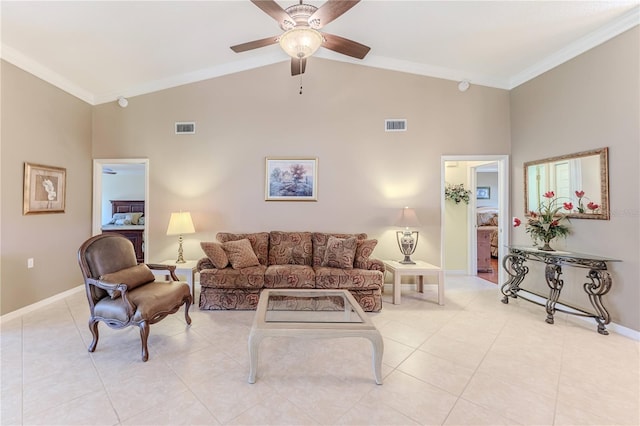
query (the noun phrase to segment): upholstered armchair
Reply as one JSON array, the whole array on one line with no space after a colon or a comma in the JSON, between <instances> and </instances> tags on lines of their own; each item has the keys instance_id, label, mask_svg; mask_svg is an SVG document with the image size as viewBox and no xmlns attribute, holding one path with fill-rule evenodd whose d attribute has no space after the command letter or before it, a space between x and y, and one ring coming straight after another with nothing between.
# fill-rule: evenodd
<instances>
[{"instance_id":1,"label":"upholstered armchair","mask_svg":"<svg viewBox=\"0 0 640 426\"><path fill-rule=\"evenodd\" d=\"M83 274L90 311L89 327L94 338L87 351L94 352L99 338L98 325L100 321L115 329L131 326L139 326L140 330L142 349L142 361L148 361L147 341L149 334L149 326L178 311L181 305L185 305L185 320L188 325L192 322L188 313L192 300L189 285L184 282L179 282L175 272L175 266L167 265L138 264L133 244L125 237L115 234L103 234L92 237L82 244L78 252L78 261ZM172 281L156 280L153 270L162 270L165 276L170 276Z\"/></svg>"}]
</instances>

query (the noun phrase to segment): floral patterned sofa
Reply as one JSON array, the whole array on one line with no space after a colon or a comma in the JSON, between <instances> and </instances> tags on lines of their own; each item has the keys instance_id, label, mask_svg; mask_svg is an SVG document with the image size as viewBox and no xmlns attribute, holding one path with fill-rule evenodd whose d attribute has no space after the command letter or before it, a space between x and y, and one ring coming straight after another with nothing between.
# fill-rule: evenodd
<instances>
[{"instance_id":1,"label":"floral patterned sofa","mask_svg":"<svg viewBox=\"0 0 640 426\"><path fill-rule=\"evenodd\" d=\"M367 234L339 234L312 232L289 232L273 231L267 232L236 234L223 232L217 234L217 242L202 242L201 246L207 256L198 261L197 268L200 274L200 309L207 310L255 309L262 289L269 288L348 289L365 311L376 312L382 308L381 296L384 277L384 264L379 260L369 258L377 243L375 239L367 239Z\"/></svg>"}]
</instances>

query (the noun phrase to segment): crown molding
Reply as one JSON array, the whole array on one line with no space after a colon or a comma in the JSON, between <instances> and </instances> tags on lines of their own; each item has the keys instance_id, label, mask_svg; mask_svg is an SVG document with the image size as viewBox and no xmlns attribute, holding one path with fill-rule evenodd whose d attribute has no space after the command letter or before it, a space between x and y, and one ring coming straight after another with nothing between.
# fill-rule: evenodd
<instances>
[{"instance_id":1,"label":"crown molding","mask_svg":"<svg viewBox=\"0 0 640 426\"><path fill-rule=\"evenodd\" d=\"M550 70L607 41L640 24L640 6L638 6L623 15L614 21L581 38L512 77L508 89L510 90Z\"/></svg>"},{"instance_id":2,"label":"crown molding","mask_svg":"<svg viewBox=\"0 0 640 426\"><path fill-rule=\"evenodd\" d=\"M332 52L325 49L313 55L317 57L364 66L425 76L459 82L465 80L473 84L502 89L509 89L509 82L505 80L481 74L476 74L465 71L457 70L428 64L424 64L390 58L381 56L369 55L363 60L359 60Z\"/></svg>"},{"instance_id":3,"label":"crown molding","mask_svg":"<svg viewBox=\"0 0 640 426\"><path fill-rule=\"evenodd\" d=\"M0 57L6 61L16 66L74 96L94 106L94 95L88 91L78 86L62 76L36 61L26 56L9 46L2 44L0 53Z\"/></svg>"},{"instance_id":4,"label":"crown molding","mask_svg":"<svg viewBox=\"0 0 640 426\"><path fill-rule=\"evenodd\" d=\"M289 60L289 57L278 51L271 54L266 54L238 61L228 63L192 72L174 76L167 78L153 81L124 90L117 93L105 93L94 96L95 101L94 105L115 101L119 96L130 97L146 94L179 86L244 71L269 65Z\"/></svg>"}]
</instances>

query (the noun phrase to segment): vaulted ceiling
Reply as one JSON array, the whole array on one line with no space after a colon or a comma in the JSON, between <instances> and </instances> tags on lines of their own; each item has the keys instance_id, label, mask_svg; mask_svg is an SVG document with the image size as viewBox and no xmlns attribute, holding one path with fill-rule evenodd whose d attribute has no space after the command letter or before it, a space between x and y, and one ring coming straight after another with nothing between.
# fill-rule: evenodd
<instances>
[{"instance_id":1,"label":"vaulted ceiling","mask_svg":"<svg viewBox=\"0 0 640 426\"><path fill-rule=\"evenodd\" d=\"M248 0L227 1L70 1L60 2L1 1L2 58L92 104L98 104L114 100L119 96L133 96L183 84L289 60L278 44L242 53L234 53L229 46L281 34L278 23ZM640 1L388 1L364 0L322 29L327 32L352 39L372 48L364 60L357 60L322 48L313 56L382 68L500 88L510 89L637 25L640 19ZM283 8L298 3L293 0L277 0ZM325 1L309 0L304 2L320 7ZM307 73L313 72L313 57L308 62Z\"/></svg>"}]
</instances>

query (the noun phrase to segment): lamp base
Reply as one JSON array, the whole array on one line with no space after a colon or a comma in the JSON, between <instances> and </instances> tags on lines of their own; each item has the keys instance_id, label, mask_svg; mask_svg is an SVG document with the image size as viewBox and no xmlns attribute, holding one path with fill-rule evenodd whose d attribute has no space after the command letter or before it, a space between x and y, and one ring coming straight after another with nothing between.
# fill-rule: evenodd
<instances>
[{"instance_id":1,"label":"lamp base","mask_svg":"<svg viewBox=\"0 0 640 426\"><path fill-rule=\"evenodd\" d=\"M177 257L176 264L179 264L186 263L186 262L183 256L183 238L181 234L179 237L179 238L178 259Z\"/></svg>"},{"instance_id":2,"label":"lamp base","mask_svg":"<svg viewBox=\"0 0 640 426\"><path fill-rule=\"evenodd\" d=\"M416 262L412 261L410 257L410 255L405 255L405 258L402 260L398 262L401 264L416 264Z\"/></svg>"},{"instance_id":3,"label":"lamp base","mask_svg":"<svg viewBox=\"0 0 640 426\"><path fill-rule=\"evenodd\" d=\"M410 256L414 253L417 246L418 238L419 234L418 231L412 231L407 230L403 231L396 231L397 237L398 245L402 254L405 256L403 260L399 261L400 264L417 264L411 260Z\"/></svg>"}]
</instances>

